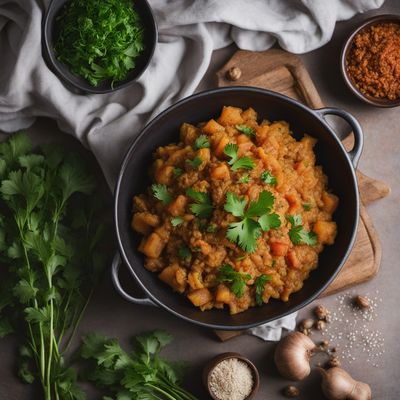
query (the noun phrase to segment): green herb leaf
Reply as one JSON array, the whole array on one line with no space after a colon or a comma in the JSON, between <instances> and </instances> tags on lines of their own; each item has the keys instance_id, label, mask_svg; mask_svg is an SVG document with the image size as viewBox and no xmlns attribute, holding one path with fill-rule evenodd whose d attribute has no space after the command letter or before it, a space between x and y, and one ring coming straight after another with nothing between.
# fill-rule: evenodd
<instances>
[{"instance_id":1,"label":"green herb leaf","mask_svg":"<svg viewBox=\"0 0 400 400\"><path fill-rule=\"evenodd\" d=\"M193 199L195 202L195 204L191 204L190 208L193 213L197 216L201 218L206 218L211 216L213 211L213 206L209 197L207 193L202 192L198 192L191 188L186 189L186 195Z\"/></svg>"},{"instance_id":2,"label":"green herb leaf","mask_svg":"<svg viewBox=\"0 0 400 400\"><path fill-rule=\"evenodd\" d=\"M240 198L235 194L231 192L227 192L226 197L226 202L224 206L224 210L231 213L233 215L237 217L243 217L244 215L244 210L246 206L247 202L244 198Z\"/></svg>"},{"instance_id":3,"label":"green herb leaf","mask_svg":"<svg viewBox=\"0 0 400 400\"><path fill-rule=\"evenodd\" d=\"M277 184L277 181L275 177L268 171L265 171L261 174L260 179L265 183L273 186Z\"/></svg>"},{"instance_id":4,"label":"green herb leaf","mask_svg":"<svg viewBox=\"0 0 400 400\"><path fill-rule=\"evenodd\" d=\"M178 251L179 257L186 261L190 262L192 258L192 254L190 250L186 245L181 245Z\"/></svg>"},{"instance_id":5,"label":"green herb leaf","mask_svg":"<svg viewBox=\"0 0 400 400\"><path fill-rule=\"evenodd\" d=\"M292 226L289 232L289 237L293 244L297 245L299 244L303 244L315 246L317 243L317 235L313 232L307 232L304 228L302 224L302 219L300 214L292 216L291 215L287 216L287 220L289 221Z\"/></svg>"},{"instance_id":6,"label":"green herb leaf","mask_svg":"<svg viewBox=\"0 0 400 400\"><path fill-rule=\"evenodd\" d=\"M262 298L264 290L265 284L266 282L271 280L271 276L263 274L256 278L254 285L255 285L255 296L256 304L258 305L262 305L263 303L263 298Z\"/></svg>"},{"instance_id":7,"label":"green herb leaf","mask_svg":"<svg viewBox=\"0 0 400 400\"><path fill-rule=\"evenodd\" d=\"M229 240L233 242L238 244L244 251L251 253L256 250L256 246L257 240L261 234L261 230L260 226L257 222L249 218L245 218L238 222L233 223L229 224L226 236Z\"/></svg>"},{"instance_id":8,"label":"green herb leaf","mask_svg":"<svg viewBox=\"0 0 400 400\"><path fill-rule=\"evenodd\" d=\"M211 224L207 226L206 231L206 232L210 233L214 233L216 232L218 228L216 224Z\"/></svg>"},{"instance_id":9,"label":"green herb leaf","mask_svg":"<svg viewBox=\"0 0 400 400\"><path fill-rule=\"evenodd\" d=\"M245 214L246 217L254 217L261 216L269 211L273 205L275 199L271 192L267 191L262 191L259 195L259 197L257 201L255 201L251 202Z\"/></svg>"},{"instance_id":10,"label":"green herb leaf","mask_svg":"<svg viewBox=\"0 0 400 400\"><path fill-rule=\"evenodd\" d=\"M186 162L191 168L196 169L202 164L202 159L200 157L196 156L193 160L186 160Z\"/></svg>"},{"instance_id":11,"label":"green herb leaf","mask_svg":"<svg viewBox=\"0 0 400 400\"><path fill-rule=\"evenodd\" d=\"M224 153L229 157L232 159L228 162L228 163L233 171L236 171L240 169L253 169L255 165L253 160L249 157L244 157L238 158L237 151L238 153L238 145L230 143L226 145L224 149Z\"/></svg>"},{"instance_id":12,"label":"green herb leaf","mask_svg":"<svg viewBox=\"0 0 400 400\"><path fill-rule=\"evenodd\" d=\"M310 211L312 207L313 206L309 203L303 203L303 209L306 211Z\"/></svg>"},{"instance_id":13,"label":"green herb leaf","mask_svg":"<svg viewBox=\"0 0 400 400\"><path fill-rule=\"evenodd\" d=\"M207 136L205 135L201 135L197 138L196 139L194 145L195 149L208 148L210 147L210 144Z\"/></svg>"},{"instance_id":14,"label":"green herb leaf","mask_svg":"<svg viewBox=\"0 0 400 400\"><path fill-rule=\"evenodd\" d=\"M250 182L250 178L249 174L245 174L241 176L238 182L241 183L248 183Z\"/></svg>"},{"instance_id":15,"label":"green herb leaf","mask_svg":"<svg viewBox=\"0 0 400 400\"><path fill-rule=\"evenodd\" d=\"M239 298L243 296L247 281L251 279L251 275L249 274L239 272L235 271L231 265L225 264L219 268L217 278L219 282L226 282L231 284L230 288L234 295Z\"/></svg>"},{"instance_id":16,"label":"green herb leaf","mask_svg":"<svg viewBox=\"0 0 400 400\"><path fill-rule=\"evenodd\" d=\"M274 213L269 213L271 214L265 214L261 216L258 220L258 222L260 225L262 230L264 231L268 231L271 229L277 228L281 226L281 222L278 214Z\"/></svg>"},{"instance_id":17,"label":"green herb leaf","mask_svg":"<svg viewBox=\"0 0 400 400\"><path fill-rule=\"evenodd\" d=\"M153 192L153 196L157 199L161 201L165 204L170 204L173 198L171 194L169 192L165 184L152 184L151 188Z\"/></svg>"},{"instance_id":18,"label":"green herb leaf","mask_svg":"<svg viewBox=\"0 0 400 400\"><path fill-rule=\"evenodd\" d=\"M173 169L173 173L175 177L178 177L182 175L183 174L183 170L181 168L175 167Z\"/></svg>"},{"instance_id":19,"label":"green herb leaf","mask_svg":"<svg viewBox=\"0 0 400 400\"><path fill-rule=\"evenodd\" d=\"M176 217L171 218L171 223L173 227L175 227L181 225L184 221L184 219L182 217L178 216Z\"/></svg>"},{"instance_id":20,"label":"green herb leaf","mask_svg":"<svg viewBox=\"0 0 400 400\"><path fill-rule=\"evenodd\" d=\"M242 124L243 125L235 125L236 129L240 132L251 138L255 136L255 130L252 128L246 125Z\"/></svg>"}]
</instances>

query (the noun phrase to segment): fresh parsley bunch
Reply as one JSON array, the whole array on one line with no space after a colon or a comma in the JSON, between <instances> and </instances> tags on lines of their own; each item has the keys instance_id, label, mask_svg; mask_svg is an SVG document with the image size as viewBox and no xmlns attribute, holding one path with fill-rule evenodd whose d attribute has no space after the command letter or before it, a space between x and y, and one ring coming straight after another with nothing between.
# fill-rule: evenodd
<instances>
[{"instance_id":1,"label":"fresh parsley bunch","mask_svg":"<svg viewBox=\"0 0 400 400\"><path fill-rule=\"evenodd\" d=\"M144 30L139 15L134 9L132 0L109 0L105 1L91 0L68 0L62 9L57 21L57 30L58 34L55 43L55 50L58 60L69 66L73 73L84 78L93 86L97 86L107 80L113 83L125 79L129 71L133 69L137 58L144 51Z\"/></svg>"},{"instance_id":2,"label":"fresh parsley bunch","mask_svg":"<svg viewBox=\"0 0 400 400\"><path fill-rule=\"evenodd\" d=\"M104 259L99 248L103 230L99 222L99 198L92 196L96 182L76 156L50 145L43 147L41 151L33 152L27 136L20 133L14 135L7 141L0 144L0 262L4 265L2 282L0 290L0 337L15 330L19 335L23 344L20 349L19 375L23 381L30 383L37 380L42 386L45 399L79 400L84 398L84 394L76 384L76 372L67 366L65 355L80 320L104 265Z\"/></svg>"},{"instance_id":3,"label":"fresh parsley bunch","mask_svg":"<svg viewBox=\"0 0 400 400\"><path fill-rule=\"evenodd\" d=\"M134 399L141 400L196 400L196 398L178 385L182 369L182 365L170 362L160 357L160 350L173 339L170 335L162 331L155 331L134 338L135 351L129 353L123 350L116 339L110 339L97 334L89 334L84 338L81 353L82 357L88 360L89 364L85 374L96 386L107 389L109 396L104 396L103 400L130 400Z\"/></svg>"}]
</instances>

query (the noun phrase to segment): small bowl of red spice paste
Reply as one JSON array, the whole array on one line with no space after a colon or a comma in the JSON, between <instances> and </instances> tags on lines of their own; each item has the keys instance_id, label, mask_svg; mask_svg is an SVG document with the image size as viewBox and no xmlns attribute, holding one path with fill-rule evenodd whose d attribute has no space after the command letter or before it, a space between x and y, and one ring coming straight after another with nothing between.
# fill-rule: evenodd
<instances>
[{"instance_id":1,"label":"small bowl of red spice paste","mask_svg":"<svg viewBox=\"0 0 400 400\"><path fill-rule=\"evenodd\" d=\"M346 83L354 94L362 100L372 105L382 107L395 107L400 105L400 15L380 15L368 19L352 33L345 43L341 54L341 70Z\"/></svg>"}]
</instances>

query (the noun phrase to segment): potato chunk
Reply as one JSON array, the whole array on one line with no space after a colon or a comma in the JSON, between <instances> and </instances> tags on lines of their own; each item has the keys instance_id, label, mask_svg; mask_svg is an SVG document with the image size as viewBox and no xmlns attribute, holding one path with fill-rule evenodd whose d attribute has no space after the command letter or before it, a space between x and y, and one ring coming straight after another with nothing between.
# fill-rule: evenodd
<instances>
[{"instance_id":1,"label":"potato chunk","mask_svg":"<svg viewBox=\"0 0 400 400\"><path fill-rule=\"evenodd\" d=\"M181 267L177 264L172 264L164 269L159 275L159 278L166 283L171 286L174 290L178 292L183 293L186 287L186 276L187 274L185 269Z\"/></svg>"},{"instance_id":2,"label":"potato chunk","mask_svg":"<svg viewBox=\"0 0 400 400\"><path fill-rule=\"evenodd\" d=\"M212 299L212 295L210 291L206 288L201 288L203 289L197 289L188 294L188 297L191 302L196 306L202 306L211 301Z\"/></svg>"},{"instance_id":3,"label":"potato chunk","mask_svg":"<svg viewBox=\"0 0 400 400\"><path fill-rule=\"evenodd\" d=\"M152 258L158 258L163 250L165 246L166 242L162 240L162 239L157 233L153 232L154 233L151 233L149 237L140 245L139 250L147 256L147 257Z\"/></svg>"},{"instance_id":4,"label":"potato chunk","mask_svg":"<svg viewBox=\"0 0 400 400\"><path fill-rule=\"evenodd\" d=\"M131 227L136 231L145 235L149 234L152 230L152 228L158 226L159 222L159 218L157 215L149 213L150 212L136 212L138 213L134 213L132 218Z\"/></svg>"},{"instance_id":5,"label":"potato chunk","mask_svg":"<svg viewBox=\"0 0 400 400\"><path fill-rule=\"evenodd\" d=\"M219 131L223 131L224 129L225 128L213 119L212 119L207 122L207 124L202 128L203 132L210 135Z\"/></svg>"},{"instance_id":6,"label":"potato chunk","mask_svg":"<svg viewBox=\"0 0 400 400\"><path fill-rule=\"evenodd\" d=\"M218 123L224 126L230 125L243 124L244 121L241 114L243 112L240 108L228 106L224 106L220 116L218 119Z\"/></svg>"},{"instance_id":7,"label":"potato chunk","mask_svg":"<svg viewBox=\"0 0 400 400\"><path fill-rule=\"evenodd\" d=\"M334 240L336 235L337 227L335 222L323 221L318 221L314 224L313 231L317 234L318 238L318 241L322 244L328 244L330 245L334 243Z\"/></svg>"},{"instance_id":8,"label":"potato chunk","mask_svg":"<svg viewBox=\"0 0 400 400\"><path fill-rule=\"evenodd\" d=\"M175 199L175 200L170 203L167 208L170 214L174 216L180 216L184 214L185 213L185 209L187 202L187 198L183 195L178 195Z\"/></svg>"},{"instance_id":9,"label":"potato chunk","mask_svg":"<svg viewBox=\"0 0 400 400\"><path fill-rule=\"evenodd\" d=\"M325 211L326 211L329 213L333 213L336 209L339 201L337 196L336 196L325 191L322 194L322 199L324 206Z\"/></svg>"}]
</instances>

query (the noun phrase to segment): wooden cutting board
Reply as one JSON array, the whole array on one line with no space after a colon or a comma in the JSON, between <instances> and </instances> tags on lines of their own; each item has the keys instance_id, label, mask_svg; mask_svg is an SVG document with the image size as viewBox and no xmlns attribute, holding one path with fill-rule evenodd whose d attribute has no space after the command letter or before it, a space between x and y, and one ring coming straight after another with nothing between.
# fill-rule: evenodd
<instances>
[{"instance_id":1,"label":"wooden cutting board","mask_svg":"<svg viewBox=\"0 0 400 400\"><path fill-rule=\"evenodd\" d=\"M248 86L259 87L275 91L298 100L312 108L320 108L324 106L308 72L298 57L282 50L272 49L264 52L237 51L224 67L217 72L217 86ZM351 286L367 281L376 275L379 270L382 252L380 241L364 205L366 205L390 194L390 188L386 183L371 178L357 171L357 176L361 198L360 217L360 223L354 247L347 261L336 278L321 296L329 295ZM241 334L241 331L215 331L222 341ZM239 80L233 81L227 78L227 72L233 67L237 67L242 71ZM342 141L346 148L351 149L354 138L350 135Z\"/></svg>"}]
</instances>

